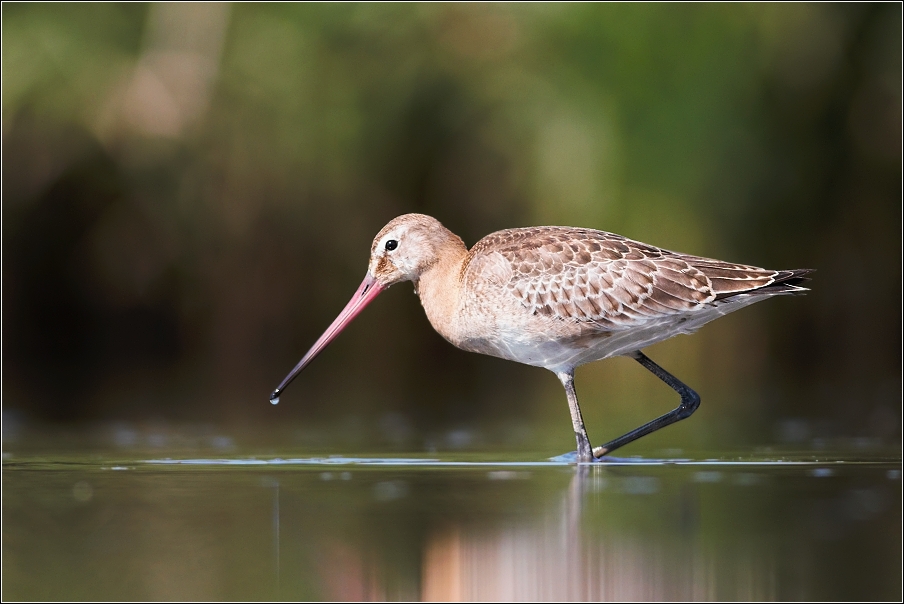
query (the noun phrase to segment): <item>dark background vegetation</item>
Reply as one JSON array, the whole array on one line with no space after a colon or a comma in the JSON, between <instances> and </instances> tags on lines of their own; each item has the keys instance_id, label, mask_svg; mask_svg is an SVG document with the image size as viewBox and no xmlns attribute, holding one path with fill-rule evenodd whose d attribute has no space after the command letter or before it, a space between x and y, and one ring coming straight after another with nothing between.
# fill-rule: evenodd
<instances>
[{"instance_id":1,"label":"dark background vegetation","mask_svg":"<svg viewBox=\"0 0 904 604\"><path fill-rule=\"evenodd\" d=\"M772 300L650 349L648 354L699 391L704 403L695 418L636 446L731 447L772 444L821 448L837 442L867 448L899 443L901 416L901 5L895 4L699 5L419 5L3 4L2 287L4 424L39 425L108 422L209 423L231 429L336 430L355 443L383 442L410 449L509 442L517 448L574 446L563 392L550 373L456 350L432 331L407 283L384 294L292 385L277 408L266 397L344 305L364 274L371 239L389 219L406 212L430 213L471 244L495 229L538 224L563 224L608 230L670 249L774 268L817 268L808 296ZM616 359L580 368L577 381L592 439L600 443L674 406L674 394L630 360Z\"/></svg>"}]
</instances>

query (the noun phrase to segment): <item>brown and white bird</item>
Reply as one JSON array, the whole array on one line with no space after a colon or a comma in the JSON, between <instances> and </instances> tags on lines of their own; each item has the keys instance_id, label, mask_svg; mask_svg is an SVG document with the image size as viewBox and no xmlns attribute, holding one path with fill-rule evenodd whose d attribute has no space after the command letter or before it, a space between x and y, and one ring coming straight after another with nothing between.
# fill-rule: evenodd
<instances>
[{"instance_id":1,"label":"brown and white bird","mask_svg":"<svg viewBox=\"0 0 904 604\"><path fill-rule=\"evenodd\" d=\"M647 357L640 350L678 334L690 334L709 322L738 309L776 295L801 293L809 290L799 286L811 269L771 270L668 251L607 232L584 228L547 226L510 229L489 234L468 250L463 241L431 216L408 213L389 222L374 238L367 274L350 302L269 398L275 405L287 385L329 342L383 290L399 282L412 281L431 324L440 335L459 348L548 369L556 374L565 388L577 444L577 461L590 462L653 431L690 416L699 405L699 395ZM583 364L619 355L632 357L680 394L681 402L676 409L602 446L593 449L587 436L573 382L575 368Z\"/></svg>"}]
</instances>

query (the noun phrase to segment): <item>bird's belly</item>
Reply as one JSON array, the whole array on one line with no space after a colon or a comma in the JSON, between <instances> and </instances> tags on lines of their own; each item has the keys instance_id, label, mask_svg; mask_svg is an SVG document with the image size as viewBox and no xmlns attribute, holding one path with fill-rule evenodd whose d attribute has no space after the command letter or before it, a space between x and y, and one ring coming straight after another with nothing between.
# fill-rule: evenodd
<instances>
[{"instance_id":1,"label":"bird's belly","mask_svg":"<svg viewBox=\"0 0 904 604\"><path fill-rule=\"evenodd\" d=\"M575 367L582 364L611 356L600 346L602 339L598 337L584 343L578 340L566 341L539 338L530 340L522 338L474 338L462 341L457 345L462 349L489 355L529 365L547 368L556 371Z\"/></svg>"},{"instance_id":2,"label":"bird's belly","mask_svg":"<svg viewBox=\"0 0 904 604\"><path fill-rule=\"evenodd\" d=\"M639 321L625 327L607 328L591 323L570 322L541 318L535 315L522 316L517 313L497 314L485 321L480 322L480 328L472 331L463 330L453 344L465 350L485 354L556 371L566 371L587 363L615 356L626 355L679 334L692 334L704 324L735 309L735 304L717 304L682 313Z\"/></svg>"},{"instance_id":3,"label":"bird's belly","mask_svg":"<svg viewBox=\"0 0 904 604\"><path fill-rule=\"evenodd\" d=\"M529 314L518 309L469 322L470 329L463 329L453 343L458 347L465 350L498 357L517 362L558 371L618 354L609 343L615 332L605 330L596 325L574 322L565 322Z\"/></svg>"}]
</instances>

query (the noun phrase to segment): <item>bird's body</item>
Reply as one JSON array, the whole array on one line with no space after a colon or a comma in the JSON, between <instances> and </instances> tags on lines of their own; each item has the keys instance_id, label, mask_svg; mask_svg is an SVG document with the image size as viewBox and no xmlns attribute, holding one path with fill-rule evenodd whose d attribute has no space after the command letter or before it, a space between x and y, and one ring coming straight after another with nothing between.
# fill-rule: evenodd
<instances>
[{"instance_id":1,"label":"bird's body","mask_svg":"<svg viewBox=\"0 0 904 604\"><path fill-rule=\"evenodd\" d=\"M294 376L381 290L401 281L412 280L430 322L436 331L456 347L548 369L557 374L566 388L578 443L578 457L586 462L655 429L653 421L640 429L651 428L621 443L619 438L591 453L572 384L574 369L582 364L619 355L633 356L683 395L681 387L688 391L688 404L697 395L640 353L640 349L678 334L690 333L720 316L771 296L807 291L798 285L810 270L770 270L668 251L604 231L567 227L537 227L510 229L488 235L468 250L462 240L429 216L408 213L389 222L373 241L368 274L351 303L276 391L276 397ZM677 415L663 425L682 419Z\"/></svg>"},{"instance_id":2,"label":"bird's body","mask_svg":"<svg viewBox=\"0 0 904 604\"><path fill-rule=\"evenodd\" d=\"M722 315L772 295L803 290L781 284L800 275L795 271L774 271L671 252L602 231L565 227L536 227L499 231L484 238L468 251L456 236L449 246L448 260L419 278L418 292L431 325L456 347L556 371L631 352L681 333L690 333Z\"/></svg>"}]
</instances>

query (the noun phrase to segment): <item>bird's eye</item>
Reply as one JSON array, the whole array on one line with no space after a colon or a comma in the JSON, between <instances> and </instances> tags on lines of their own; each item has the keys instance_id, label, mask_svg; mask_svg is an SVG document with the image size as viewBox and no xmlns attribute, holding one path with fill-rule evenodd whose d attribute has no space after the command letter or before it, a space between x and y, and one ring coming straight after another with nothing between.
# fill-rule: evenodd
<instances>
[{"instance_id":1,"label":"bird's eye","mask_svg":"<svg viewBox=\"0 0 904 604\"><path fill-rule=\"evenodd\" d=\"M398 246L398 241L396 240L388 240L385 244L385 248L387 251L391 251L395 250Z\"/></svg>"}]
</instances>

